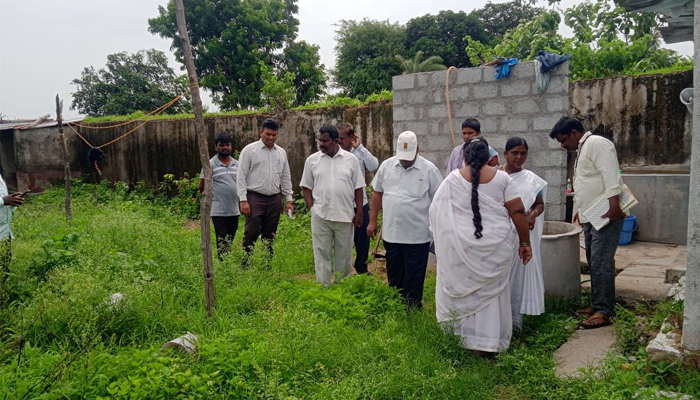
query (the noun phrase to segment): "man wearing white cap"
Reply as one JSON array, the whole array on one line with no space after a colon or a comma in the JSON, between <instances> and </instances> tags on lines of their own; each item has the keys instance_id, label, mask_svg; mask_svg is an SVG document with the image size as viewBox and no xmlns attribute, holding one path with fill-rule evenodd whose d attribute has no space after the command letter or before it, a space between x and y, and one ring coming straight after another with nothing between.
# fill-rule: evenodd
<instances>
[{"instance_id":1,"label":"man wearing white cap","mask_svg":"<svg viewBox=\"0 0 700 400\"><path fill-rule=\"evenodd\" d=\"M382 234L386 253L388 282L390 286L398 288L407 305L418 308L422 307L422 296L431 236L429 228L429 208L435 193L442 180L441 174L435 165L418 154L418 145L415 133L408 131L399 134L395 156L383 161L372 182L373 192L371 207L370 222L367 228L367 234L373 238L377 230L377 221L379 210L383 209L383 225Z\"/></svg>"}]
</instances>

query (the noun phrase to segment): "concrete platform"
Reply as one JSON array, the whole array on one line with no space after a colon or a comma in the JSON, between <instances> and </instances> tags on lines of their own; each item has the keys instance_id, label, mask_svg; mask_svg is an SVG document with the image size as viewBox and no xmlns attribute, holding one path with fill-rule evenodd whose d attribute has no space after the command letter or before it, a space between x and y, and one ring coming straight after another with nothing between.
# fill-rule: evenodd
<instances>
[{"instance_id":1,"label":"concrete platform","mask_svg":"<svg viewBox=\"0 0 700 400\"><path fill-rule=\"evenodd\" d=\"M562 378L569 377L577 377L582 376L581 369L586 369L599 366L610 350L611 350L615 340L612 326L602 327L602 328L587 330L579 330L563 345L554 353L555 372L557 376Z\"/></svg>"}]
</instances>

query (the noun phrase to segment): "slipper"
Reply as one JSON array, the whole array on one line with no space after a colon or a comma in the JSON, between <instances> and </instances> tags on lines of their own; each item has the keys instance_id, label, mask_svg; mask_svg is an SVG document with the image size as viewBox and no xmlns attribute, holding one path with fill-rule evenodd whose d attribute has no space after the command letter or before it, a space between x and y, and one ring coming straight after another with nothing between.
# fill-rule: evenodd
<instances>
[{"instance_id":1,"label":"slipper","mask_svg":"<svg viewBox=\"0 0 700 400\"><path fill-rule=\"evenodd\" d=\"M596 311L591 307L585 307L584 309L578 310L574 313L574 315L579 316L592 316Z\"/></svg>"},{"instance_id":2,"label":"slipper","mask_svg":"<svg viewBox=\"0 0 700 400\"><path fill-rule=\"evenodd\" d=\"M594 329L610 325L612 324L610 318L601 313L597 312L591 316L586 320L580 323L580 326L584 329Z\"/></svg>"}]
</instances>

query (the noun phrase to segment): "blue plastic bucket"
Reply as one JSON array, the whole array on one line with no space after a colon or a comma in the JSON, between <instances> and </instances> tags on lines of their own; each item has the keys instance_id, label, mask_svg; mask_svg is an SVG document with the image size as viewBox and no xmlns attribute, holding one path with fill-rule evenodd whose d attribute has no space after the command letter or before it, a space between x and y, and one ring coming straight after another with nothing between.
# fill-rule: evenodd
<instances>
[{"instance_id":1,"label":"blue plastic bucket","mask_svg":"<svg viewBox=\"0 0 700 400\"><path fill-rule=\"evenodd\" d=\"M621 245L626 245L630 243L632 239L633 232L637 230L636 216L631 215L625 219L623 224L623 228L621 234L618 244Z\"/></svg>"}]
</instances>

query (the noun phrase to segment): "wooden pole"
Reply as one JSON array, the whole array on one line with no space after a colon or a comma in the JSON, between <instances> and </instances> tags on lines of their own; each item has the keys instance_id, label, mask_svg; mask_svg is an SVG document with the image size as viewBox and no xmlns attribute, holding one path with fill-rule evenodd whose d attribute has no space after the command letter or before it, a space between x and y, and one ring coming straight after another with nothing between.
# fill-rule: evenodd
<instances>
[{"instance_id":1,"label":"wooden pole","mask_svg":"<svg viewBox=\"0 0 700 400\"><path fill-rule=\"evenodd\" d=\"M65 192L65 211L67 222L70 222L72 218L71 197L71 182L70 167L69 154L67 146L67 141L63 131L62 122L62 117L63 101L59 99L58 93L56 96L56 110L59 136L62 146L62 150L64 161L64 170Z\"/></svg>"},{"instance_id":2,"label":"wooden pole","mask_svg":"<svg viewBox=\"0 0 700 400\"><path fill-rule=\"evenodd\" d=\"M176 8L177 25L180 38L182 44L185 63L188 73L195 117L195 128L197 133L200 158L204 174L205 186L203 193L200 210L201 214L201 246L203 261L203 266L206 313L211 317L215 304L215 291L210 226L210 216L213 193L212 172L209 161L209 148L207 140L207 132L203 115L202 104L199 92L198 82L188 34L186 24L183 0L174 0Z\"/></svg>"}]
</instances>

